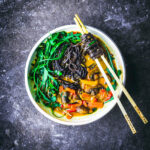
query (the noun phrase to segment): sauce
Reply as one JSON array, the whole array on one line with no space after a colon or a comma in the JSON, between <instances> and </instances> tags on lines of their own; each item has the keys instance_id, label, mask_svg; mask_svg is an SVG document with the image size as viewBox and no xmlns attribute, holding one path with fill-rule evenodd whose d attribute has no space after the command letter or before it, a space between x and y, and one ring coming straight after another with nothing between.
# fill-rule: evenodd
<instances>
[{"instance_id":1,"label":"sauce","mask_svg":"<svg viewBox=\"0 0 150 150\"><path fill-rule=\"evenodd\" d=\"M85 67L86 67L88 72L87 76L88 77L84 80L89 80L89 76L88 75L89 75L91 70L90 69L89 70L90 66L95 66L94 69L94 71L99 73L100 77L98 80L98 84L104 86L102 87L106 88L108 87L106 83L104 78L103 78L101 73L100 73L99 69L96 64L96 62L92 59L91 59L89 55L85 55ZM99 60L102 66L105 71L105 73L106 73L108 78L110 79L110 75L109 77L107 70L106 72L106 67L107 68L104 62L99 58ZM79 116L77 117L87 115L90 113L83 114L76 112L71 112L70 114L74 116ZM62 111L64 110L59 108L57 109L56 107L55 112L61 114L65 113ZM72 83L73 82L74 82L73 80L67 77L63 77L63 79ZM88 92L88 88L91 89L91 86L86 85L86 88ZM61 98L59 97L57 97L57 101L60 102L61 102ZM113 60L113 63L116 69L116 67L115 60ZM83 86L81 82L80 81L80 86L83 87L84 85ZM97 36L96 38L101 41ZM97 96L99 96L98 94ZM112 82L111 83L112 85Z\"/></svg>"}]
</instances>

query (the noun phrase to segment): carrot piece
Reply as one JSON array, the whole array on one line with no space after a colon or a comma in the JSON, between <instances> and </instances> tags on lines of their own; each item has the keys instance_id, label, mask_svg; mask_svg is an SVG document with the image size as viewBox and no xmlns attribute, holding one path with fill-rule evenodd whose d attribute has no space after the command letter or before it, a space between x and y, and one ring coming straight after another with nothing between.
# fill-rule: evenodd
<instances>
[{"instance_id":1,"label":"carrot piece","mask_svg":"<svg viewBox=\"0 0 150 150\"><path fill-rule=\"evenodd\" d=\"M100 92L104 92L103 93L107 91L105 89L101 89Z\"/></svg>"},{"instance_id":2,"label":"carrot piece","mask_svg":"<svg viewBox=\"0 0 150 150\"><path fill-rule=\"evenodd\" d=\"M82 93L82 98L86 98L90 99L91 97L91 95L86 93Z\"/></svg>"},{"instance_id":3,"label":"carrot piece","mask_svg":"<svg viewBox=\"0 0 150 150\"><path fill-rule=\"evenodd\" d=\"M73 116L69 114L66 114L66 118L69 119L71 119Z\"/></svg>"},{"instance_id":4,"label":"carrot piece","mask_svg":"<svg viewBox=\"0 0 150 150\"><path fill-rule=\"evenodd\" d=\"M73 95L76 94L75 90L70 88L66 88L65 91L72 93Z\"/></svg>"},{"instance_id":5,"label":"carrot piece","mask_svg":"<svg viewBox=\"0 0 150 150\"><path fill-rule=\"evenodd\" d=\"M107 96L104 100L105 101L109 100L113 95L111 91L110 90Z\"/></svg>"},{"instance_id":6,"label":"carrot piece","mask_svg":"<svg viewBox=\"0 0 150 150\"><path fill-rule=\"evenodd\" d=\"M76 112L76 109L74 108L72 109L67 109L66 111L70 113L71 112Z\"/></svg>"},{"instance_id":7,"label":"carrot piece","mask_svg":"<svg viewBox=\"0 0 150 150\"><path fill-rule=\"evenodd\" d=\"M103 102L95 102L91 103L93 102L88 102L88 107L91 108L102 108L104 106Z\"/></svg>"},{"instance_id":8,"label":"carrot piece","mask_svg":"<svg viewBox=\"0 0 150 150\"><path fill-rule=\"evenodd\" d=\"M81 32L74 31L73 34L76 34Z\"/></svg>"},{"instance_id":9,"label":"carrot piece","mask_svg":"<svg viewBox=\"0 0 150 150\"><path fill-rule=\"evenodd\" d=\"M101 89L99 92L99 97L102 101L107 95L107 91L105 89Z\"/></svg>"},{"instance_id":10,"label":"carrot piece","mask_svg":"<svg viewBox=\"0 0 150 150\"><path fill-rule=\"evenodd\" d=\"M66 108L72 109L76 109L76 107L78 107L82 105L82 101L77 102L79 103L69 104L64 104L63 107Z\"/></svg>"},{"instance_id":11,"label":"carrot piece","mask_svg":"<svg viewBox=\"0 0 150 150\"><path fill-rule=\"evenodd\" d=\"M60 94L64 89L63 86L59 86L59 90Z\"/></svg>"}]
</instances>

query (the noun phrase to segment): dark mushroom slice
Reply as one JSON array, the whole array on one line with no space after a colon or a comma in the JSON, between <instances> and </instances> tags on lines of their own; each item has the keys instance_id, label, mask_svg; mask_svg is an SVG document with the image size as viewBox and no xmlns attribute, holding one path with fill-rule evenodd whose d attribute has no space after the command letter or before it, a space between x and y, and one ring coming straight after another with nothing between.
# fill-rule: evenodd
<instances>
[{"instance_id":1,"label":"dark mushroom slice","mask_svg":"<svg viewBox=\"0 0 150 150\"><path fill-rule=\"evenodd\" d=\"M104 52L101 46L100 45L99 41L90 33L86 34L85 33L82 37L82 43L83 41L82 47L84 50L84 52L87 52L93 60L94 59L95 59L99 57L104 54Z\"/></svg>"},{"instance_id":2,"label":"dark mushroom slice","mask_svg":"<svg viewBox=\"0 0 150 150\"><path fill-rule=\"evenodd\" d=\"M62 81L62 86L65 88L69 87L70 88L76 90L80 88L79 84L75 83L71 83L67 81L62 80L61 83Z\"/></svg>"},{"instance_id":3,"label":"dark mushroom slice","mask_svg":"<svg viewBox=\"0 0 150 150\"><path fill-rule=\"evenodd\" d=\"M65 76L65 75L70 77L71 78L76 81L79 81L80 77L82 79L86 78L87 72L87 70L85 66L84 65L84 61L81 50L81 46L79 45L73 45L73 43L70 47L69 46L65 52L64 57L60 60L55 62L54 67L55 65L55 69L62 71L63 75Z\"/></svg>"},{"instance_id":4,"label":"dark mushroom slice","mask_svg":"<svg viewBox=\"0 0 150 150\"><path fill-rule=\"evenodd\" d=\"M63 104L68 103L70 102L69 97L68 99L69 93L67 92L63 92L62 91L61 100Z\"/></svg>"}]
</instances>

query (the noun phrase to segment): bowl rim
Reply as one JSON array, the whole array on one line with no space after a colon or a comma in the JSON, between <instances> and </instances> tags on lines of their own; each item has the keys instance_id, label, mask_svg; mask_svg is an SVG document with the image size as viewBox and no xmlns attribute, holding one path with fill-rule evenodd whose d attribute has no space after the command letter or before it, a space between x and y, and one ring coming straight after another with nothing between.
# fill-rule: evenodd
<instances>
[{"instance_id":1,"label":"bowl rim","mask_svg":"<svg viewBox=\"0 0 150 150\"><path fill-rule=\"evenodd\" d=\"M41 37L34 45L29 54L26 62L25 71L25 87L27 92L30 99L30 100L36 109L47 118L57 123L59 123L65 125L71 125L76 126L88 124L93 122L99 119L100 119L110 112L113 109L117 102L114 99L114 102L110 109L107 109L105 113L100 117L98 118L94 118L94 116L91 120L84 122L71 122L63 121L53 117L47 113L42 109L40 107L36 102L32 96L29 86L28 81L28 70L31 58L34 53L36 49L43 40L49 36L49 34L51 34L63 29L64 30L71 27L76 27L75 23L70 25L66 25L58 27L48 32ZM119 56L121 59L123 65L122 68L124 74L123 75L123 82L125 85L126 77L126 73L125 62L121 52L118 47L112 39L105 33L99 29L98 29L94 27L88 26L86 24L86 27L97 32L100 32L113 43L117 50L117 53L121 56ZM121 90L119 96L121 97L122 92Z\"/></svg>"}]
</instances>

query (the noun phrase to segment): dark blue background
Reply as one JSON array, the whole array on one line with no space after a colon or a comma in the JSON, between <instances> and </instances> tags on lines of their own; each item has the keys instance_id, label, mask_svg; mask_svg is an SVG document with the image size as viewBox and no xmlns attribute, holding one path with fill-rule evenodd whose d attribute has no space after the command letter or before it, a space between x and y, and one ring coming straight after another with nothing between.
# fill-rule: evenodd
<instances>
[{"instance_id":1,"label":"dark blue background","mask_svg":"<svg viewBox=\"0 0 150 150\"><path fill-rule=\"evenodd\" d=\"M0 0L0 150L54 150L150 150L150 130L149 125L144 125L130 105L126 98L122 96L121 100L129 114L133 123L137 130L137 134L133 136L117 105L108 115L97 121L88 125L80 126L76 127L60 125L49 120L39 113L34 107L30 101L25 89L24 80L24 70L26 61L29 53L34 44L42 35L55 28L63 25L74 24L73 18L75 13L78 13L84 23L102 30L114 40L120 49L125 60L127 73L126 87L134 98L137 104L150 122L150 39L150 5L149 0L139 0L135 1L115 0L61 0Z\"/></svg>"}]
</instances>

